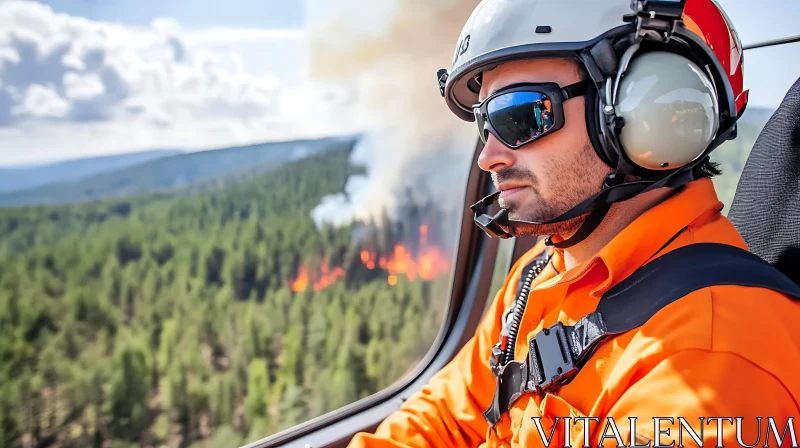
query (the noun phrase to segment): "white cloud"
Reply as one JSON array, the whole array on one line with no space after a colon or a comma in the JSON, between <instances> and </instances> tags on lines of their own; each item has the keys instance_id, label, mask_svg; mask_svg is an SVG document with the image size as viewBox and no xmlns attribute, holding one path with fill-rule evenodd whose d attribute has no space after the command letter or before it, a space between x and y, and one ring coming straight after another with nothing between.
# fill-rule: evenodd
<instances>
[{"instance_id":1,"label":"white cloud","mask_svg":"<svg viewBox=\"0 0 800 448\"><path fill-rule=\"evenodd\" d=\"M81 75L74 72L69 72L64 75L63 85L65 89L66 97L73 100L89 100L104 93L105 88L100 78L97 74L89 74Z\"/></svg>"},{"instance_id":2,"label":"white cloud","mask_svg":"<svg viewBox=\"0 0 800 448\"><path fill-rule=\"evenodd\" d=\"M332 111L342 113L329 103L345 96L328 95L328 88L310 86L299 76L292 76L288 86L284 81L291 70L286 69L278 75L265 70L254 74L247 61L255 56L283 66L289 63L280 57L273 58L269 50L285 41L297 48L303 45L304 34L297 30L219 29L185 30L172 18L158 18L145 28L135 28L56 13L50 7L30 1L0 1L0 138L4 142L0 154L0 165L162 147L198 149L275 139L285 139L333 133L340 129ZM253 47L268 42L267 51L254 52ZM246 55L239 54L238 48L245 48Z\"/></svg>"},{"instance_id":3,"label":"white cloud","mask_svg":"<svg viewBox=\"0 0 800 448\"><path fill-rule=\"evenodd\" d=\"M22 104L12 107L11 114L17 116L26 114L33 117L50 118L59 118L65 116L69 108L69 104L62 98L51 88L36 84L32 84L27 90Z\"/></svg>"},{"instance_id":4,"label":"white cloud","mask_svg":"<svg viewBox=\"0 0 800 448\"><path fill-rule=\"evenodd\" d=\"M165 34L176 34L181 31L181 27L179 23L175 19L167 17L163 17L161 18L157 18L152 21L152 28L157 32Z\"/></svg>"},{"instance_id":5,"label":"white cloud","mask_svg":"<svg viewBox=\"0 0 800 448\"><path fill-rule=\"evenodd\" d=\"M275 41L284 42L290 40L301 40L305 38L305 31L301 29L249 29L245 28L241 29L231 28L211 28L211 29L188 31L184 34L184 39L188 42L195 45L216 45L228 43L237 43L252 42L259 43Z\"/></svg>"}]
</instances>

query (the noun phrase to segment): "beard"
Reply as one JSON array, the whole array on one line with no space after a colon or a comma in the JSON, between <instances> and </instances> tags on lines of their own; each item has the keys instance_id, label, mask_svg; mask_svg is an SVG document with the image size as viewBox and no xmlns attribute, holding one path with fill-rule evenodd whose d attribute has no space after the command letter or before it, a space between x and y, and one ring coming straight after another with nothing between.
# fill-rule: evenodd
<instances>
[{"instance_id":1,"label":"beard","mask_svg":"<svg viewBox=\"0 0 800 448\"><path fill-rule=\"evenodd\" d=\"M591 145L587 141L577 160L554 159L548 162L540 179L528 168L521 166L512 166L501 171L491 173L496 186L503 182L520 183L529 186L529 191L524 199L512 200L499 199L498 205L509 211L509 220L526 222L504 226L506 231L516 237L529 236L543 236L558 235L566 239L574 234L588 217L588 212L576 217L563 221L546 224L544 223L557 218L599 191L605 178L612 170L597 158ZM545 191L553 192L549 196Z\"/></svg>"}]
</instances>

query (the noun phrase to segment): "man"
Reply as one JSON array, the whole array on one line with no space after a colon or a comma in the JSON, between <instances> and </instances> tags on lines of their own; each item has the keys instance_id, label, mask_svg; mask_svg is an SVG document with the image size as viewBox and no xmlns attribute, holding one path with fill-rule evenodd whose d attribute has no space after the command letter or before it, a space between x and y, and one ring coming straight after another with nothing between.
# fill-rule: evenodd
<instances>
[{"instance_id":1,"label":"man","mask_svg":"<svg viewBox=\"0 0 800 448\"><path fill-rule=\"evenodd\" d=\"M800 303L770 289L727 285L700 288L663 308L639 327L604 340L575 376L559 387L504 398L497 392L506 369L530 355L529 342L556 324L574 325L595 310L603 294L642 267L676 249L699 243L721 243L746 249L744 241L723 214L710 177L719 173L707 155L730 135L748 100L742 85L740 45L735 30L713 0L680 2L485 0L477 7L462 34L451 73L440 73L440 89L452 111L464 120L475 120L485 144L478 160L480 168L490 173L499 192L476 205L477 223L492 236L548 236L517 262L474 336L445 368L382 423L374 434L357 434L351 447L501 447L565 446L639 444L726 446L774 446L791 444L800 414L800 335L794 328L800 320ZM527 130L504 126L504 121L526 109L534 112L535 97L551 101L554 125L539 137L518 142ZM487 211L494 201L502 208L496 213ZM677 110L685 121L672 123ZM695 433L681 426L679 416Z\"/></svg>"},{"instance_id":2,"label":"man","mask_svg":"<svg viewBox=\"0 0 800 448\"><path fill-rule=\"evenodd\" d=\"M543 118L542 113L543 109L543 105L541 100L536 100L534 103L534 108L533 113L535 117L537 125L536 132L532 137L536 137L544 131L543 126Z\"/></svg>"},{"instance_id":3,"label":"man","mask_svg":"<svg viewBox=\"0 0 800 448\"><path fill-rule=\"evenodd\" d=\"M545 132L551 128L553 124L552 121L552 112L547 109L545 105L540 106L541 114L543 125L543 130Z\"/></svg>"}]
</instances>

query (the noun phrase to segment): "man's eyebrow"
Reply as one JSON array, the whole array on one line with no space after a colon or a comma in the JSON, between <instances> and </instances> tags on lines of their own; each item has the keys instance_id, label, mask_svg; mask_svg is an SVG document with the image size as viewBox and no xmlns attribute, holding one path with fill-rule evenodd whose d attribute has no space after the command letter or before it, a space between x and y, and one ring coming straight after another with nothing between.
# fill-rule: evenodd
<instances>
[{"instance_id":1,"label":"man's eyebrow","mask_svg":"<svg viewBox=\"0 0 800 448\"><path fill-rule=\"evenodd\" d=\"M492 89L486 89L486 95L483 95L484 90L482 89L478 97L478 103L484 100L495 93L511 85L516 84L512 82L507 84L500 84L499 86L491 85Z\"/></svg>"}]
</instances>

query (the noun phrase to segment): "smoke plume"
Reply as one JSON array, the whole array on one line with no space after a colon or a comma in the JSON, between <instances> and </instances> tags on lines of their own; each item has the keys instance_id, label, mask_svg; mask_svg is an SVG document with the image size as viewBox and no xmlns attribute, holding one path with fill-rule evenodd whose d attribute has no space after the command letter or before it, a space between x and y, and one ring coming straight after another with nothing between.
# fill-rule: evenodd
<instances>
[{"instance_id":1,"label":"smoke plume","mask_svg":"<svg viewBox=\"0 0 800 448\"><path fill-rule=\"evenodd\" d=\"M319 226L325 223L339 225L356 220L380 222L384 212L393 220L408 200L421 204L433 203L444 212L460 212L462 196L476 140L474 124L461 122L447 108L438 91L435 74L438 69L449 67L460 31L478 0L396 0L376 2L372 0L307 0L309 68L315 81L349 86L356 91L357 113L352 118L365 135L352 155L352 162L366 167L367 176L354 176L348 183L345 192L324 199L313 215Z\"/></svg>"}]
</instances>

